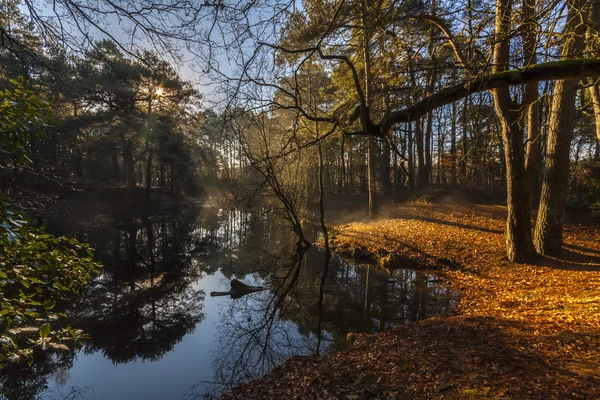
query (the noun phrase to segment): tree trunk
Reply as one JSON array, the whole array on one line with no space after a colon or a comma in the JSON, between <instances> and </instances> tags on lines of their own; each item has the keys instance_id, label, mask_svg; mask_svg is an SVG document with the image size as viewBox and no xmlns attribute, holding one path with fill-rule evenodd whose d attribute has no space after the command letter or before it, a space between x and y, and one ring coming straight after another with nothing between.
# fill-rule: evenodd
<instances>
[{"instance_id":1,"label":"tree trunk","mask_svg":"<svg viewBox=\"0 0 600 400\"><path fill-rule=\"evenodd\" d=\"M525 175L525 159L523 147L523 129L518 123L517 105L512 101L509 88L499 88L492 91L496 110L500 121L505 154L507 189L507 216L505 236L507 255L509 260L521 263L531 261L535 255L531 234L531 216L528 208L530 191L527 190ZM507 68L509 57L509 42L507 35L510 29L510 22L512 11L512 0L497 0L495 28L497 40L494 51L494 72L501 72Z\"/></svg>"},{"instance_id":2,"label":"tree trunk","mask_svg":"<svg viewBox=\"0 0 600 400\"><path fill-rule=\"evenodd\" d=\"M457 185L457 175L456 160L457 162L456 153L457 150L456 145L456 117L457 119L456 110L456 104L452 102L452 113L451 136L451 147L450 152L451 152L450 156L451 166L451 185Z\"/></svg>"},{"instance_id":3,"label":"tree trunk","mask_svg":"<svg viewBox=\"0 0 600 400\"><path fill-rule=\"evenodd\" d=\"M361 0L361 12L363 31L363 36L365 80L365 89L366 105L369 110L372 110L371 72L370 43L370 35L368 21L367 0ZM373 218L377 215L378 209L375 172L376 166L375 157L376 149L375 138L369 135L368 140L367 169L368 185L368 205L369 217Z\"/></svg>"},{"instance_id":4,"label":"tree trunk","mask_svg":"<svg viewBox=\"0 0 600 400\"><path fill-rule=\"evenodd\" d=\"M523 100L523 104L527 107L527 131L528 133L527 140L525 166L526 180L525 188L529 191L528 196L528 208L530 214L533 207L532 205L534 180L538 173L538 166L540 154L540 122L539 87L538 82L530 82L525 85L525 91ZM524 56L526 65L535 65L537 61L536 52L536 42L535 27L528 23L523 38ZM526 21L535 15L536 5L536 0L523 0L524 20Z\"/></svg>"},{"instance_id":5,"label":"tree trunk","mask_svg":"<svg viewBox=\"0 0 600 400\"><path fill-rule=\"evenodd\" d=\"M589 89L593 106L595 121L595 130L598 143L600 143L600 87L598 84L598 78L588 78L588 84L590 85Z\"/></svg>"},{"instance_id":6,"label":"tree trunk","mask_svg":"<svg viewBox=\"0 0 600 400\"><path fill-rule=\"evenodd\" d=\"M523 131L517 124L516 116L503 115L498 111L501 124L506 167L507 201L507 216L505 236L507 255L509 260L521 263L531 261L535 255L531 234L531 192L528 188L528 184L525 178L523 143Z\"/></svg>"},{"instance_id":7,"label":"tree trunk","mask_svg":"<svg viewBox=\"0 0 600 400\"><path fill-rule=\"evenodd\" d=\"M575 112L575 91L577 84L577 80L560 80L555 85L550 115L550 122L547 141L547 150L543 182L535 234L535 243L537 251L541 254L555 254L560 253L562 246L562 228L564 220L568 187L569 165L569 154L571 141L573 133L573 120Z\"/></svg>"},{"instance_id":8,"label":"tree trunk","mask_svg":"<svg viewBox=\"0 0 600 400\"><path fill-rule=\"evenodd\" d=\"M146 198L150 198L151 191L152 185L152 171L153 155L153 151L150 147L148 150L148 156L146 170Z\"/></svg>"},{"instance_id":9,"label":"tree trunk","mask_svg":"<svg viewBox=\"0 0 600 400\"><path fill-rule=\"evenodd\" d=\"M562 251L562 233L565 214L568 188L570 146L573 133L573 122L575 115L575 102L578 79L565 79L556 81L552 100L546 151L545 170L542 185L542 191L536 226L534 242L537 250L540 254L556 254ZM586 25L581 23L585 0L577 0L569 8L565 30L566 40L563 49L563 58L567 59L579 56L583 50Z\"/></svg>"},{"instance_id":10,"label":"tree trunk","mask_svg":"<svg viewBox=\"0 0 600 400\"><path fill-rule=\"evenodd\" d=\"M586 46L589 53L597 52L600 47L600 1L594 1L590 6L588 27L586 35ZM589 77L588 79L589 89L593 106L595 121L595 130L598 143L600 143L600 92L599 77Z\"/></svg>"},{"instance_id":11,"label":"tree trunk","mask_svg":"<svg viewBox=\"0 0 600 400\"><path fill-rule=\"evenodd\" d=\"M427 123L425 131L425 159L424 184L428 185L431 174L432 168L432 153L431 149L432 141L431 136L432 138L432 112L427 113L426 123Z\"/></svg>"},{"instance_id":12,"label":"tree trunk","mask_svg":"<svg viewBox=\"0 0 600 400\"><path fill-rule=\"evenodd\" d=\"M463 182L467 182L467 148L468 150L467 141L467 115L468 107L470 102L469 101L470 97L466 97L464 103L462 127L461 143L462 147L462 155L460 163L460 169L461 175Z\"/></svg>"},{"instance_id":13,"label":"tree trunk","mask_svg":"<svg viewBox=\"0 0 600 400\"><path fill-rule=\"evenodd\" d=\"M383 142L383 152L381 162L381 177L382 187L384 194L390 194L392 185L391 182L391 171L390 167L391 161L391 153L390 155L391 150L389 142L385 139Z\"/></svg>"},{"instance_id":14,"label":"tree trunk","mask_svg":"<svg viewBox=\"0 0 600 400\"><path fill-rule=\"evenodd\" d=\"M422 187L428 185L432 170L432 153L431 149L432 141L432 132L433 114L431 111L427 113L425 130L424 134L425 144L424 142L425 151L424 158L425 156L424 170L420 176L424 178L424 180L419 182L419 186ZM436 27L432 24L430 28L429 36L428 53L431 60L432 66L428 75L427 82L427 94L434 92L437 75L437 64L435 40L435 35ZM431 0L431 15L435 17L436 15L436 0Z\"/></svg>"},{"instance_id":15,"label":"tree trunk","mask_svg":"<svg viewBox=\"0 0 600 400\"><path fill-rule=\"evenodd\" d=\"M407 134L408 138L408 166L409 176L407 180L407 186L410 188L414 188L414 156L413 133L413 122L409 122Z\"/></svg>"},{"instance_id":16,"label":"tree trunk","mask_svg":"<svg viewBox=\"0 0 600 400\"><path fill-rule=\"evenodd\" d=\"M124 147L124 156L126 172L125 173L126 184L128 189L134 190L136 187L135 172L135 168L133 154L133 146L131 142L127 141Z\"/></svg>"},{"instance_id":17,"label":"tree trunk","mask_svg":"<svg viewBox=\"0 0 600 400\"><path fill-rule=\"evenodd\" d=\"M415 136L417 151L417 158L418 176L417 187L421 188L427 185L427 180L428 174L427 169L425 164L424 143L424 138L422 126L422 121L420 120L415 122Z\"/></svg>"},{"instance_id":18,"label":"tree trunk","mask_svg":"<svg viewBox=\"0 0 600 400\"><path fill-rule=\"evenodd\" d=\"M339 193L341 194L343 189L343 193L347 195L348 193L347 180L346 173L345 150L345 137L346 136L342 135L341 146L341 152L340 157L341 167L340 186Z\"/></svg>"}]
</instances>

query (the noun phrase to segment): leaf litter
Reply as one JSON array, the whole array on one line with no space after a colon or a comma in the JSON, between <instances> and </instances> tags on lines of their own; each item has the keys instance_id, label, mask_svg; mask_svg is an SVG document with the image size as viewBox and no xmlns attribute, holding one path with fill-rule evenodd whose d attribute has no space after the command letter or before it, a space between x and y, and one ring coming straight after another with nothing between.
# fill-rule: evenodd
<instances>
[{"instance_id":1,"label":"leaf litter","mask_svg":"<svg viewBox=\"0 0 600 400\"><path fill-rule=\"evenodd\" d=\"M539 257L534 265L511 264L504 256L504 230L505 208L496 206L410 204L398 206L394 218L332 226L333 238L332 248L341 255L368 260L383 267L395 267L390 260L413 267L434 268L461 296L454 313L405 325L374 335L355 335L345 350L328 355L292 358L266 376L238 386L232 392L222 395L223 399L475 399L600 399L600 226L575 220L565 226L563 255L557 258Z\"/></svg>"}]
</instances>

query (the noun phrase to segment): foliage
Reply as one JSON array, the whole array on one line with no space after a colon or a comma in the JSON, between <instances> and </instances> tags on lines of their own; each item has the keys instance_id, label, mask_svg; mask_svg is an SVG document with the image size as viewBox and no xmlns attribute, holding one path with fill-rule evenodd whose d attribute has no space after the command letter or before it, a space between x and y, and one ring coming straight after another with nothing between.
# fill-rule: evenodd
<instances>
[{"instance_id":1,"label":"foliage","mask_svg":"<svg viewBox=\"0 0 600 400\"><path fill-rule=\"evenodd\" d=\"M31 162L31 153L27 144L36 137L44 137L43 128L52 122L51 105L35 94L33 90L25 88L24 78L20 76L16 79L11 79L10 83L15 86L12 91L7 88L3 91L0 90L0 146L5 152L4 156L8 155L17 163Z\"/></svg>"},{"instance_id":2,"label":"foliage","mask_svg":"<svg viewBox=\"0 0 600 400\"><path fill-rule=\"evenodd\" d=\"M62 314L55 310L73 294L78 293L88 282L92 275L99 270L100 264L92 260L93 255L90 248L73 238L57 237L47 233L42 229L33 226L19 215L6 210L4 205L0 219L0 290L3 294L0 298L0 362L6 360L14 362L31 357L35 349L66 349L63 340L81 338L81 332L68 327L60 330L53 329L51 324Z\"/></svg>"}]
</instances>

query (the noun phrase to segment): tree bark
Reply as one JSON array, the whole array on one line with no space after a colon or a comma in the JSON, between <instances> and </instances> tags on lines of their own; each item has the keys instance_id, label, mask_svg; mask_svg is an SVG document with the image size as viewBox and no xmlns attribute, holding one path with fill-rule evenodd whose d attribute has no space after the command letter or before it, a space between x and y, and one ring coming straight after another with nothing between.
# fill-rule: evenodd
<instances>
[{"instance_id":1,"label":"tree bark","mask_svg":"<svg viewBox=\"0 0 600 400\"><path fill-rule=\"evenodd\" d=\"M533 190L534 180L538 173L538 166L540 154L540 127L539 120L540 116L539 93L539 83L536 81L532 81L525 84L525 91L523 99L523 105L527 107L527 138L525 168L525 189L528 191L527 196L528 202L527 206L530 214L533 207ZM525 63L527 66L536 64L537 60L536 53L536 43L535 26L528 22L535 15L536 5L536 0L523 0L524 19L526 26L525 32L523 36L523 42Z\"/></svg>"},{"instance_id":2,"label":"tree bark","mask_svg":"<svg viewBox=\"0 0 600 400\"><path fill-rule=\"evenodd\" d=\"M589 15L589 22L586 35L586 46L589 53L597 52L600 48L600 1L595 0L590 6ZM595 130L598 143L600 143L600 93L599 76L589 77L588 78L589 89L593 106L595 121Z\"/></svg>"},{"instance_id":3,"label":"tree bark","mask_svg":"<svg viewBox=\"0 0 600 400\"><path fill-rule=\"evenodd\" d=\"M363 31L363 36L365 80L365 99L368 110L372 110L371 70L370 45L370 35L368 23L368 19L367 0L361 0L361 12ZM367 162L368 192L368 205L369 217L373 218L377 215L378 209L376 186L376 179L375 175L376 163L375 157L376 149L375 138L369 135L368 142Z\"/></svg>"},{"instance_id":4,"label":"tree bark","mask_svg":"<svg viewBox=\"0 0 600 400\"><path fill-rule=\"evenodd\" d=\"M415 121L415 138L417 150L417 162L418 174L417 187L421 188L427 185L427 170L425 162L424 145L424 138L422 126L422 121Z\"/></svg>"},{"instance_id":5,"label":"tree bark","mask_svg":"<svg viewBox=\"0 0 600 400\"><path fill-rule=\"evenodd\" d=\"M391 170L390 166L391 162L391 149L388 141L384 139L383 144L383 152L381 160L381 178L383 193L388 195L391 191L392 184L391 183Z\"/></svg>"},{"instance_id":6,"label":"tree bark","mask_svg":"<svg viewBox=\"0 0 600 400\"><path fill-rule=\"evenodd\" d=\"M456 108L456 103L452 103L452 113L451 136L451 147L450 152L451 152L450 156L451 166L451 185L457 185L457 172L456 163L457 159L456 154L457 149L456 146L456 121L457 117Z\"/></svg>"},{"instance_id":7,"label":"tree bark","mask_svg":"<svg viewBox=\"0 0 600 400\"><path fill-rule=\"evenodd\" d=\"M509 260L521 263L531 261L535 255L531 234L531 221L527 185L525 177L525 159L523 147L523 129L518 123L517 107L512 100L508 87L495 88L492 92L496 109L501 126L506 167L507 193L507 216L505 237L507 256ZM510 29L510 23L512 11L512 0L497 0L496 19L495 23L496 43L494 50L494 73L501 72L507 68L509 57L509 42L507 35Z\"/></svg>"},{"instance_id":8,"label":"tree bark","mask_svg":"<svg viewBox=\"0 0 600 400\"><path fill-rule=\"evenodd\" d=\"M568 186L570 146L573 134L573 122L575 114L575 102L578 79L564 79L556 81L552 100L546 151L545 170L542 185L542 191L534 239L535 247L540 254L556 254L562 251L562 234L565 215ZM586 25L580 22L586 20L584 7L586 0L577 0L570 4L564 34L566 38L563 50L563 58L567 59L579 56L583 50Z\"/></svg>"},{"instance_id":9,"label":"tree bark","mask_svg":"<svg viewBox=\"0 0 600 400\"><path fill-rule=\"evenodd\" d=\"M424 185L428 185L430 179L432 168L432 153L431 149L432 141L431 136L432 138L432 112L428 112L426 120L427 123L425 131L425 163L424 178L424 182L423 180Z\"/></svg>"},{"instance_id":10,"label":"tree bark","mask_svg":"<svg viewBox=\"0 0 600 400\"><path fill-rule=\"evenodd\" d=\"M408 139L408 164L409 176L407 179L407 186L410 188L414 188L414 156L413 133L413 122L408 123L408 129L407 133Z\"/></svg>"},{"instance_id":11,"label":"tree bark","mask_svg":"<svg viewBox=\"0 0 600 400\"><path fill-rule=\"evenodd\" d=\"M600 143L600 87L598 84L598 78L594 77L588 77L588 84L590 85L589 89L593 106L595 122L595 130L598 143Z\"/></svg>"},{"instance_id":12,"label":"tree bark","mask_svg":"<svg viewBox=\"0 0 600 400\"><path fill-rule=\"evenodd\" d=\"M468 149L467 138L467 114L469 103L469 98L465 98L462 119L462 131L461 140L462 154L460 164L460 171L463 182L467 181L467 177L468 173L467 168L467 153Z\"/></svg>"}]
</instances>

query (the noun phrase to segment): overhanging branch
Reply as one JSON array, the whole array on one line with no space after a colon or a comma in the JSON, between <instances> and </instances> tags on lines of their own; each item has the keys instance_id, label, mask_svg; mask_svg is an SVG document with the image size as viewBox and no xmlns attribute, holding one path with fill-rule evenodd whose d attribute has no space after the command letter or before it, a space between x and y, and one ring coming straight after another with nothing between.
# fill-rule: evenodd
<instances>
[{"instance_id":1,"label":"overhanging branch","mask_svg":"<svg viewBox=\"0 0 600 400\"><path fill-rule=\"evenodd\" d=\"M417 120L434 109L447 105L464 98L472 94L489 90L536 81L541 81L567 79L579 79L597 75L600 75L600 58L580 58L576 59L550 62L533 65L526 68L485 75L474 79L462 81L458 84L448 87L430 95L416 103L403 109L395 111L388 111L379 125L381 138L395 123L404 123Z\"/></svg>"}]
</instances>

